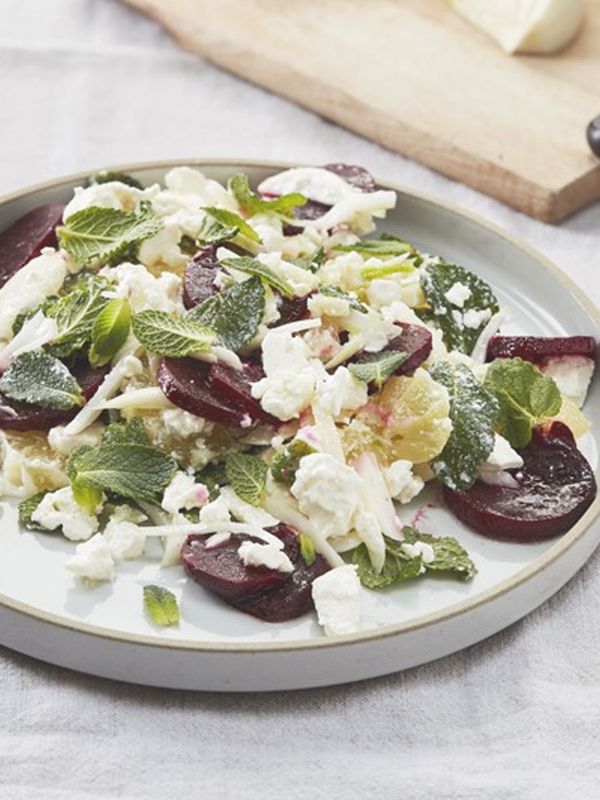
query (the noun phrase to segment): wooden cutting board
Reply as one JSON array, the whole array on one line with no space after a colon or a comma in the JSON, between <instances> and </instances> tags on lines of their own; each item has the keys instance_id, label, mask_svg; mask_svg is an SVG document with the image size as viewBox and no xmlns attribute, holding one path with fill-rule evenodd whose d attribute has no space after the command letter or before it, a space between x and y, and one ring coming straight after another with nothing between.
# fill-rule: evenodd
<instances>
[{"instance_id":1,"label":"wooden cutting board","mask_svg":"<svg viewBox=\"0 0 600 800\"><path fill-rule=\"evenodd\" d=\"M553 57L507 56L489 39L458 16L441 0L226 0L124 0L158 19L182 45L240 76L283 95L344 126L545 221L557 222L600 196L600 163L588 148L585 137L586 124L600 113L600 0L587 0L586 22L580 37L562 53Z\"/></svg>"}]
</instances>

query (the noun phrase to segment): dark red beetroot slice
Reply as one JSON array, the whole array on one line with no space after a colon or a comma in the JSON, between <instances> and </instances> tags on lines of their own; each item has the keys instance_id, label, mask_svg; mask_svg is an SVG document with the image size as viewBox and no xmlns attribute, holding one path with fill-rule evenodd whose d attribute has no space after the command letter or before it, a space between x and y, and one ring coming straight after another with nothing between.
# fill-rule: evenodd
<instances>
[{"instance_id":1,"label":"dark red beetroot slice","mask_svg":"<svg viewBox=\"0 0 600 800\"><path fill-rule=\"evenodd\" d=\"M181 359L163 358L160 363L157 375L158 382L165 396L174 404L191 413L209 420L236 427L248 427L248 421L253 422L259 419L264 419L264 414L257 401L250 397L252 404L248 401L244 406L232 399L235 393L231 380L228 381L228 395L218 389L210 382L211 367L215 366L190 358ZM261 417L257 416L256 408L260 409ZM219 377L223 378L219 371Z\"/></svg>"},{"instance_id":2,"label":"dark red beetroot slice","mask_svg":"<svg viewBox=\"0 0 600 800\"><path fill-rule=\"evenodd\" d=\"M226 542L213 548L207 548L201 536L190 536L182 548L182 561L187 573L193 580L216 594L230 604L252 615L269 622L280 622L298 617L312 607L311 582L330 568L322 557L318 556L311 566L307 566L300 552L298 535L286 525L279 525L268 530L283 540L284 549L294 568L293 572L286 573L262 567L246 566L238 555L239 546L245 540L260 541L250 536L234 535Z\"/></svg>"},{"instance_id":3,"label":"dark red beetroot slice","mask_svg":"<svg viewBox=\"0 0 600 800\"><path fill-rule=\"evenodd\" d=\"M214 284L218 262L216 254L217 250L216 246L208 246L199 251L188 263L185 270L183 281L183 298L184 306L189 309L197 305L217 293L218 289Z\"/></svg>"},{"instance_id":4,"label":"dark red beetroot slice","mask_svg":"<svg viewBox=\"0 0 600 800\"><path fill-rule=\"evenodd\" d=\"M478 532L491 538L527 542L548 539L564 533L572 527L591 504L597 491L594 475L587 461L577 448L571 431L563 423L555 422L546 429L536 429L530 444L518 451L525 462L522 469L510 471L519 483L519 488L492 486L478 480L469 491L457 492L444 486L443 495L448 506L459 519Z\"/></svg>"},{"instance_id":5,"label":"dark red beetroot slice","mask_svg":"<svg viewBox=\"0 0 600 800\"><path fill-rule=\"evenodd\" d=\"M253 363L247 363L239 370L220 364L211 365L208 372L208 382L210 386L219 396L223 396L234 405L250 416L253 421L258 420L279 424L278 420L263 410L258 400L252 397L251 390L251 385L264 377L264 373L260 365Z\"/></svg>"},{"instance_id":6,"label":"dark red beetroot slice","mask_svg":"<svg viewBox=\"0 0 600 800\"><path fill-rule=\"evenodd\" d=\"M22 431L33 430L48 430L53 426L66 424L80 411L79 407L65 411L43 408L10 401L0 397L1 406L7 406L16 412L16 416L0 407L0 429L18 430ZM91 368L87 362L83 360L72 367L72 372L79 384L87 401L95 393L108 373L110 366Z\"/></svg>"},{"instance_id":7,"label":"dark red beetroot slice","mask_svg":"<svg viewBox=\"0 0 600 800\"><path fill-rule=\"evenodd\" d=\"M275 327L304 319L309 317L308 303L311 293L304 296L287 298L282 296L278 297L278 308L280 315L279 319L269 327Z\"/></svg>"},{"instance_id":8,"label":"dark red beetroot slice","mask_svg":"<svg viewBox=\"0 0 600 800\"><path fill-rule=\"evenodd\" d=\"M14 274L33 258L40 254L41 250L45 247L56 246L57 241L55 231L56 226L60 224L65 206L60 204L50 204L37 207L18 219L8 228L0 234L0 287L4 285Z\"/></svg>"},{"instance_id":9,"label":"dark red beetroot slice","mask_svg":"<svg viewBox=\"0 0 600 800\"><path fill-rule=\"evenodd\" d=\"M407 357L393 374L398 375L406 375L413 371L429 357L432 347L432 333L423 326L408 323L398 322L394 323L403 331L400 335L391 339L381 352L390 351L401 351L406 353ZM372 355L366 351L361 350L352 358L353 362Z\"/></svg>"},{"instance_id":10,"label":"dark red beetroot slice","mask_svg":"<svg viewBox=\"0 0 600 800\"><path fill-rule=\"evenodd\" d=\"M552 337L516 336L493 336L488 345L486 360L491 361L497 358L511 358L518 357L537 364L542 362L549 357L572 356L584 356L594 359L596 352L596 342L592 336Z\"/></svg>"}]
</instances>

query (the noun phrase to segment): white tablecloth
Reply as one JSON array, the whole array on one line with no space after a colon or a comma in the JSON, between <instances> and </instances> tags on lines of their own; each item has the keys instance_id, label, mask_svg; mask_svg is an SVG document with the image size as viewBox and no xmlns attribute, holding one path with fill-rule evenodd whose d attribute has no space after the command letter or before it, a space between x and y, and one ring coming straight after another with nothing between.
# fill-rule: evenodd
<instances>
[{"instance_id":1,"label":"white tablecloth","mask_svg":"<svg viewBox=\"0 0 600 800\"><path fill-rule=\"evenodd\" d=\"M600 558L597 554L568 586L542 608L508 630L464 652L406 673L350 686L267 696L178 693L124 685L71 673L0 648L0 797L4 800L95 798L252 798L335 799L375 797L386 799L590 800L598 796L600 777ZM240 156L320 163L334 160L361 163L378 175L439 195L498 222L525 238L565 268L600 305L600 240L598 204L555 229L534 221L181 52L155 24L110 0L1 0L0 13L0 193L64 173L129 161L186 157Z\"/></svg>"}]
</instances>

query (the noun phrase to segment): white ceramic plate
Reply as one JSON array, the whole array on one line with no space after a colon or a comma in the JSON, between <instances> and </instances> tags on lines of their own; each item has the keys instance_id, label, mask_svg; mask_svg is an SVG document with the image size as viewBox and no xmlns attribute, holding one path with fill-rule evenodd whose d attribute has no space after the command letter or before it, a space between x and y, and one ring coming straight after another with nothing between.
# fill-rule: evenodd
<instances>
[{"instance_id":1,"label":"white ceramic plate","mask_svg":"<svg viewBox=\"0 0 600 800\"><path fill-rule=\"evenodd\" d=\"M580 568L600 541L600 525L594 523L600 510L598 498L578 524L560 540L528 545L498 543L467 530L440 506L428 511L427 528L431 533L457 536L466 547L480 570L468 585L443 580L417 582L383 593L369 592L363 633L326 640L312 615L282 625L267 624L228 607L185 578L180 566L165 570L150 562L128 562L120 567L115 583L85 589L63 567L74 545L58 537L19 531L14 507L4 503L0 533L0 643L51 663L102 676L138 683L185 689L246 691L304 688L363 679L414 666L464 648L516 621L550 597ZM565 275L534 251L482 220L427 197L393 186L398 192L398 206L378 228L400 233L420 248L471 268L493 285L503 307L510 311L510 331L534 334L592 334L600 339L600 316ZM81 183L85 175L77 175L17 193L0 202L0 229L37 204L68 199L72 187ZM141 588L147 582L160 583L172 589L180 599L182 622L176 629L156 629L142 611ZM205 161L196 165L221 182L235 171L248 172L253 183L288 165ZM124 167L147 185L161 178L176 162ZM600 381L596 380L585 407L596 431L600 431ZM588 434L581 447L597 472L598 458L595 440ZM421 496L410 506L401 507L401 518L407 521L428 498Z\"/></svg>"}]
</instances>

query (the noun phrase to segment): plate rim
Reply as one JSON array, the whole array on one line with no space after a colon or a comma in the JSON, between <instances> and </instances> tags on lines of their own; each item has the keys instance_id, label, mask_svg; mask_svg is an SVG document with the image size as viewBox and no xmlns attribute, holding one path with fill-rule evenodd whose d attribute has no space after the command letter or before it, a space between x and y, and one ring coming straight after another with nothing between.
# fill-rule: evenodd
<instances>
[{"instance_id":1,"label":"plate rim","mask_svg":"<svg viewBox=\"0 0 600 800\"><path fill-rule=\"evenodd\" d=\"M407 622L386 625L372 630L332 638L304 639L288 642L221 642L181 641L176 639L123 632L49 613L0 593L0 605L40 622L78 633L125 644L187 652L192 651L215 654L250 654L275 652L279 653L359 645L402 635L453 619L490 603L527 582L555 562L588 532L593 523L600 517L600 493L580 520L543 553L521 570L474 597L459 601L444 609L419 616ZM536 261L567 289L584 308L600 331L600 311L569 276L545 255L522 238L480 215L451 202L393 181L385 180L374 176L377 185L449 212L481 227L523 252ZM308 163L227 157L223 158L200 158L155 160L97 167L61 176L0 195L0 208L11 202L68 184L78 185L90 175L103 170L133 172L153 169L166 170L181 166L198 168L243 166L268 169L285 169L315 165ZM600 465L594 474L600 480Z\"/></svg>"}]
</instances>

